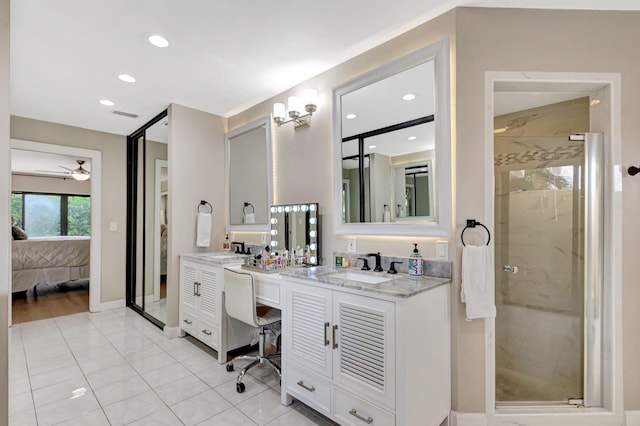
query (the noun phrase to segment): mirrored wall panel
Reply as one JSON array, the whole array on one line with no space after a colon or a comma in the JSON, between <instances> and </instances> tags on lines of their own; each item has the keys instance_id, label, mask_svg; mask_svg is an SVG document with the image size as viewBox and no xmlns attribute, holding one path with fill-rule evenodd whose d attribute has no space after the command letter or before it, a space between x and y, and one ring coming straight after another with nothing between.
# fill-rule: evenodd
<instances>
[{"instance_id":1,"label":"mirrored wall panel","mask_svg":"<svg viewBox=\"0 0 640 426\"><path fill-rule=\"evenodd\" d=\"M166 324L166 301L167 285L171 285L167 280L168 233L169 233L167 212L169 195L168 190L168 118L166 111L157 116L149 123L128 138L128 187L128 247L127 304L158 324Z\"/></svg>"},{"instance_id":2,"label":"mirrored wall panel","mask_svg":"<svg viewBox=\"0 0 640 426\"><path fill-rule=\"evenodd\" d=\"M270 210L271 240L270 244L273 252L293 252L295 257L300 258L304 258L304 261L299 261L298 264L318 265L320 262L320 249L319 226L318 203L305 203L303 204L282 205L272 206Z\"/></svg>"}]
</instances>

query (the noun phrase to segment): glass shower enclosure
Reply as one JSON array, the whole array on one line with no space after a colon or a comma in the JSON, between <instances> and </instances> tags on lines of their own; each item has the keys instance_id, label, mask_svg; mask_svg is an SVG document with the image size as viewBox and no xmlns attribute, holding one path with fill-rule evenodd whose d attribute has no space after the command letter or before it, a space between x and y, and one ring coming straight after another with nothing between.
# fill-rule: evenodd
<instances>
[{"instance_id":1,"label":"glass shower enclosure","mask_svg":"<svg viewBox=\"0 0 640 426\"><path fill-rule=\"evenodd\" d=\"M600 340L602 267L602 135L589 134L566 137L532 137L502 138L496 134L494 147L496 268L496 406L549 405L601 406L601 344Z\"/></svg>"}]
</instances>

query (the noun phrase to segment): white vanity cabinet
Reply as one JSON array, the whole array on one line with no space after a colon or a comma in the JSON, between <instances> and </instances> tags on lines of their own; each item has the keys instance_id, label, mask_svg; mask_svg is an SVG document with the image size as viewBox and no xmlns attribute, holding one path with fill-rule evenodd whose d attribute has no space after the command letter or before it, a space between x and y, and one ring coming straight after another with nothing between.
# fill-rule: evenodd
<instances>
[{"instance_id":1,"label":"white vanity cabinet","mask_svg":"<svg viewBox=\"0 0 640 426\"><path fill-rule=\"evenodd\" d=\"M180 266L180 311L179 318L181 330L200 340L216 350L220 350L220 330L222 305L221 304L223 288L222 275L222 268L192 261L181 259Z\"/></svg>"},{"instance_id":2,"label":"white vanity cabinet","mask_svg":"<svg viewBox=\"0 0 640 426\"><path fill-rule=\"evenodd\" d=\"M409 297L398 297L290 278L287 284L283 325L286 361L283 393L288 397L296 398L343 425L438 425L450 412L450 372L449 285L442 285Z\"/></svg>"}]
</instances>

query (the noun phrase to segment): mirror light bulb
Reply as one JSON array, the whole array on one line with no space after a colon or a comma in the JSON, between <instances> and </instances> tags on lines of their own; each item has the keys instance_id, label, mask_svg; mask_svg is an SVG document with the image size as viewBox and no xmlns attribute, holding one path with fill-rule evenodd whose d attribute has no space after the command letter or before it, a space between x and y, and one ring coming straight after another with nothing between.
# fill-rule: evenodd
<instances>
[{"instance_id":1,"label":"mirror light bulb","mask_svg":"<svg viewBox=\"0 0 640 426\"><path fill-rule=\"evenodd\" d=\"M277 230L273 229L272 231L271 229L271 235L275 235L274 236L278 234Z\"/></svg>"},{"instance_id":2,"label":"mirror light bulb","mask_svg":"<svg viewBox=\"0 0 640 426\"><path fill-rule=\"evenodd\" d=\"M275 241L271 241L270 245L273 247L276 247L278 244L278 242L274 240Z\"/></svg>"},{"instance_id":3,"label":"mirror light bulb","mask_svg":"<svg viewBox=\"0 0 640 426\"><path fill-rule=\"evenodd\" d=\"M278 209L274 206L272 206L270 210L272 212L270 213L275 213L277 210Z\"/></svg>"},{"instance_id":4,"label":"mirror light bulb","mask_svg":"<svg viewBox=\"0 0 640 426\"><path fill-rule=\"evenodd\" d=\"M278 209L278 213L282 213L284 210L285 209L281 206L279 206Z\"/></svg>"},{"instance_id":5,"label":"mirror light bulb","mask_svg":"<svg viewBox=\"0 0 640 426\"><path fill-rule=\"evenodd\" d=\"M316 244L310 244L310 250L315 251L317 247Z\"/></svg>"},{"instance_id":6,"label":"mirror light bulb","mask_svg":"<svg viewBox=\"0 0 640 426\"><path fill-rule=\"evenodd\" d=\"M290 206L286 206L284 209L285 212L289 212L291 211L291 207Z\"/></svg>"},{"instance_id":7,"label":"mirror light bulb","mask_svg":"<svg viewBox=\"0 0 640 426\"><path fill-rule=\"evenodd\" d=\"M309 206L310 211L316 211L317 207L315 204L313 204Z\"/></svg>"},{"instance_id":8,"label":"mirror light bulb","mask_svg":"<svg viewBox=\"0 0 640 426\"><path fill-rule=\"evenodd\" d=\"M309 223L313 225L317 223L317 219L315 218L310 218Z\"/></svg>"},{"instance_id":9,"label":"mirror light bulb","mask_svg":"<svg viewBox=\"0 0 640 426\"><path fill-rule=\"evenodd\" d=\"M296 212L300 210L300 207L296 205L294 205L293 208L293 212Z\"/></svg>"},{"instance_id":10,"label":"mirror light bulb","mask_svg":"<svg viewBox=\"0 0 640 426\"><path fill-rule=\"evenodd\" d=\"M315 264L316 262L316 257L314 256L312 256L309 258L310 262L310 263Z\"/></svg>"},{"instance_id":11,"label":"mirror light bulb","mask_svg":"<svg viewBox=\"0 0 640 426\"><path fill-rule=\"evenodd\" d=\"M316 237L317 235L317 231L312 231L309 233L310 237Z\"/></svg>"},{"instance_id":12,"label":"mirror light bulb","mask_svg":"<svg viewBox=\"0 0 640 426\"><path fill-rule=\"evenodd\" d=\"M277 222L277 218L272 218L271 220L271 224L277 224L278 220Z\"/></svg>"},{"instance_id":13,"label":"mirror light bulb","mask_svg":"<svg viewBox=\"0 0 640 426\"><path fill-rule=\"evenodd\" d=\"M309 208L309 206L307 205L302 205L301 208L302 211L306 212Z\"/></svg>"}]
</instances>

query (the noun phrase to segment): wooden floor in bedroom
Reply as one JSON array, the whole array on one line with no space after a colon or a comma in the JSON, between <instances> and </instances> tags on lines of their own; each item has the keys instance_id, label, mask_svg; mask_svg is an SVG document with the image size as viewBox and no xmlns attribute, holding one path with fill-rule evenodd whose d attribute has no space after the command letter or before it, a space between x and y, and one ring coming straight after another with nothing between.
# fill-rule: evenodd
<instances>
[{"instance_id":1,"label":"wooden floor in bedroom","mask_svg":"<svg viewBox=\"0 0 640 426\"><path fill-rule=\"evenodd\" d=\"M12 305L12 323L15 324L89 311L89 280L78 280L54 286L40 285L37 288L37 297L32 289L23 294L14 294Z\"/></svg>"}]
</instances>

